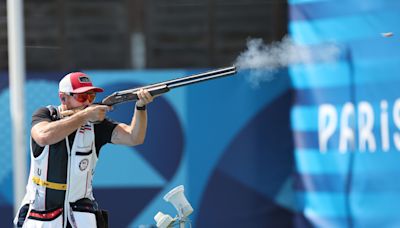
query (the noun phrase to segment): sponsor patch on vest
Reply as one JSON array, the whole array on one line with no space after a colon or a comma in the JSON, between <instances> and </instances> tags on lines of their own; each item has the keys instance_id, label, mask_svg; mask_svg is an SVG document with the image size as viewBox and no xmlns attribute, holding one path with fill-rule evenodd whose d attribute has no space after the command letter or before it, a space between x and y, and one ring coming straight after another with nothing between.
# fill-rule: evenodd
<instances>
[{"instance_id":1,"label":"sponsor patch on vest","mask_svg":"<svg viewBox=\"0 0 400 228\"><path fill-rule=\"evenodd\" d=\"M86 170L88 166L89 162L89 160L85 158L86 159L82 159L79 164L79 169L82 171Z\"/></svg>"}]
</instances>

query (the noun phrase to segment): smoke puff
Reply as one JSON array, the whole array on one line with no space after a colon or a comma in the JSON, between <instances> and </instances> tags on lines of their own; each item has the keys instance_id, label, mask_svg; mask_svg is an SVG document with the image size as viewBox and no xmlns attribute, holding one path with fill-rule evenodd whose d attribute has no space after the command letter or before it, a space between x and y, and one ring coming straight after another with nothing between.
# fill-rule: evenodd
<instances>
[{"instance_id":1,"label":"smoke puff","mask_svg":"<svg viewBox=\"0 0 400 228\"><path fill-rule=\"evenodd\" d=\"M239 70L251 70L248 79L252 86L257 86L264 81L269 81L273 79L275 74L279 69L287 67L290 65L299 64L311 64L317 62L327 62L336 60L341 50L335 44L329 44L316 48L311 49L311 48L304 46L296 45L290 37L286 36L279 42L274 42L268 45L264 44L262 39L249 39L247 42L247 49L237 57L235 64Z\"/></svg>"}]
</instances>

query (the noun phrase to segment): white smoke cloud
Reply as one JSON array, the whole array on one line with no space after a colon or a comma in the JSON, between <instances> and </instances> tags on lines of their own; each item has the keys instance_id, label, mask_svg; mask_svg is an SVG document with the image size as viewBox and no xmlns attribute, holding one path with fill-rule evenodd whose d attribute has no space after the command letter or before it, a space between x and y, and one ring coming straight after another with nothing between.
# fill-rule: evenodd
<instances>
[{"instance_id":1,"label":"white smoke cloud","mask_svg":"<svg viewBox=\"0 0 400 228\"><path fill-rule=\"evenodd\" d=\"M239 70L251 70L248 79L252 86L256 87L261 83L265 81L269 81L274 78L274 74L281 68L287 67L294 64L309 64L317 62L327 62L336 60L340 53L339 47L334 44L328 44L313 50L305 46L296 45L291 38L286 36L279 42L274 42L268 45L264 43L262 39L249 39L247 42L247 49L237 57L235 64Z\"/></svg>"}]
</instances>

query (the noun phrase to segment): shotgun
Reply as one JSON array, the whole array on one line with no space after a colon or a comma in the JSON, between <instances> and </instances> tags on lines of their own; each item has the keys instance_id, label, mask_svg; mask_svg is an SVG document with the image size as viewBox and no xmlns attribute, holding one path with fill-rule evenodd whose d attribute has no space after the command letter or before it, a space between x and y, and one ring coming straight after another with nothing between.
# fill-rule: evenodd
<instances>
[{"instance_id":1,"label":"shotgun","mask_svg":"<svg viewBox=\"0 0 400 228\"><path fill-rule=\"evenodd\" d=\"M125 90L115 92L110 95L106 97L100 102L94 104L106 105L111 106L126 102L134 101L138 100L137 92L141 89L147 89L152 96L159 95L167 92L173 89L184 86L197 83L220 78L230 76L236 74L236 66L231 66L229 67L222 68L215 70L209 71L189 76L187 76L149 85L141 87ZM62 117L66 117L72 115L82 109L80 108L76 110L70 110L62 111L61 114Z\"/></svg>"},{"instance_id":2,"label":"shotgun","mask_svg":"<svg viewBox=\"0 0 400 228\"><path fill-rule=\"evenodd\" d=\"M100 104L105 105L112 106L121 103L138 100L137 92L141 89L147 89L152 96L159 95L167 92L171 90L179 87L201 82L233 75L236 73L236 66L232 66L202 73L184 77L162 82L149 85L137 88L119 91L115 92L108 96L104 98Z\"/></svg>"}]
</instances>

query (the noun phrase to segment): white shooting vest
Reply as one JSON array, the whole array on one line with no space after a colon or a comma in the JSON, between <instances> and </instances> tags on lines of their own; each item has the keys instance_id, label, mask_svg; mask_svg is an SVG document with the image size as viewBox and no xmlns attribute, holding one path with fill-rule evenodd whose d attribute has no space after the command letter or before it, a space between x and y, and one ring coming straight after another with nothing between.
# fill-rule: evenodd
<instances>
[{"instance_id":1,"label":"white shooting vest","mask_svg":"<svg viewBox=\"0 0 400 228\"><path fill-rule=\"evenodd\" d=\"M30 204L30 210L45 210L46 185L47 187L52 188L56 187L62 189L63 187L66 191L64 205L64 220L65 222L67 217L73 227L76 220L73 215L69 203L84 198L94 199L92 191L92 181L95 168L98 159L95 146L95 141L94 128L93 124L88 122L77 130L73 144L71 149L69 142L68 137L65 138L66 150L68 154L67 177L66 183L57 183L47 182L47 170L49 159L49 150L50 146L45 146L41 154L35 158L32 151L32 144L31 147L31 165L29 178L26 190L27 191L21 206L26 204ZM14 221L15 224L17 221L18 213Z\"/></svg>"}]
</instances>

